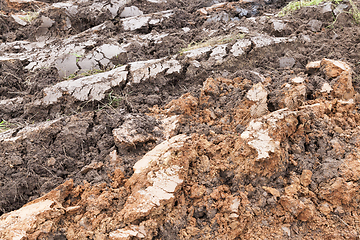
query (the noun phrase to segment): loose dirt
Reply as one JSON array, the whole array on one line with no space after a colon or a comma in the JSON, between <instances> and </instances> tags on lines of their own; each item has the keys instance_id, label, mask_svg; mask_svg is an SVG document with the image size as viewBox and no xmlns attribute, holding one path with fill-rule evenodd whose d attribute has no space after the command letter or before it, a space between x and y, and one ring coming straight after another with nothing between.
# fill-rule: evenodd
<instances>
[{"instance_id":1,"label":"loose dirt","mask_svg":"<svg viewBox=\"0 0 360 240\"><path fill-rule=\"evenodd\" d=\"M325 2L317 6L305 7L284 17L276 15L288 1L149 1L114 0L110 1L30 1L0 0L0 239L319 239L359 239L359 192L360 166L358 162L360 81L360 27L353 19L351 2L344 1L339 4Z\"/></svg>"}]
</instances>

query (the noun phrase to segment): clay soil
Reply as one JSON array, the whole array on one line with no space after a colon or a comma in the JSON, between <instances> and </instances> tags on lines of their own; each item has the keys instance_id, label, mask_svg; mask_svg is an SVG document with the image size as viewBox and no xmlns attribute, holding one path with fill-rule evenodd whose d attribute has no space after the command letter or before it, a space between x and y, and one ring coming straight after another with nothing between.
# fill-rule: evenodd
<instances>
[{"instance_id":1,"label":"clay soil","mask_svg":"<svg viewBox=\"0 0 360 240\"><path fill-rule=\"evenodd\" d=\"M93 1L79 3L79 13L71 19L72 27L63 31L67 15L59 10L45 10L25 27L19 24L10 16L17 13L37 11L57 1L35 1L23 2L0 0L0 44L4 46L0 52L0 181L0 217L54 191L65 192L59 201L64 207L81 206L75 215L70 212L57 219L49 230L39 234L34 231L29 239L109 239L109 232L132 225L142 225L148 230L146 239L360 239L360 171L359 160L360 114L359 110L360 76L360 25L355 22L349 2L345 1L347 9L335 16L333 12L323 13L323 5L303 8L284 17L275 16L289 1L249 1L229 2L233 7L221 8L204 15L197 10L212 6L215 2L206 0L153 2L149 1L129 1L126 6L137 6L145 15L173 9L174 15L155 26L149 26L129 32L124 30L119 15L113 18L108 11L92 13L80 10ZM52 40L63 40L84 32L82 42L91 40L92 35L85 31L105 22L105 28L100 30L101 40L98 45L110 38L120 44L128 42L127 57L120 65L176 55L183 67L180 72L169 76L159 76L137 84L128 84L112 88L101 101L79 101L68 96L51 105L44 105L38 102L44 95L44 89L63 81L54 65L32 71L25 68L30 62L26 59L4 59L11 53L26 51L13 44L18 41L43 42L39 31L42 15L56 21L45 33ZM186 171L184 181L172 201L158 211L133 219L117 216L132 191L130 180L134 173L133 165L166 138L157 130L162 127L158 116L176 116L181 119L174 135L184 134L190 137L187 143L176 153ZM295 41L282 42L258 48L252 44L245 54L237 57L229 56L221 63L196 67L194 61L204 63L211 57L207 53L195 60L187 59L181 52L189 46L212 38L231 35L240 28L248 29L242 33L246 39L254 36L254 32L273 37L296 38ZM263 161L257 160L257 152L242 137L252 121L285 108L299 114L287 116L278 131L279 150ZM342 61L352 69L353 103L349 106L342 104L348 97L320 91L324 83L333 81L323 71L306 69L307 64L324 58ZM136 143L131 147L121 149L114 139L113 131L126 123L132 117L137 118L132 128L155 137ZM267 93L264 113L251 115L251 102L245 95L260 82ZM292 95L284 88L296 75L304 78L304 94L292 99L293 103L289 105L284 96ZM160 42L152 41L143 45L131 40L134 35L141 36L159 33L169 34ZM274 29L273 18L286 23L286 28L280 30ZM304 106L323 103L328 109L310 110ZM20 141L7 141L13 137L21 136L22 132L27 136ZM321 23L320 29L310 23L313 19ZM228 19L219 17L207 20L226 12ZM225 43L234 44L238 39L230 39ZM236 212L230 207L237 201ZM116 161L111 157L115 150ZM27 132L31 127L38 130ZM353 1L360 7L360 2Z\"/></svg>"}]
</instances>

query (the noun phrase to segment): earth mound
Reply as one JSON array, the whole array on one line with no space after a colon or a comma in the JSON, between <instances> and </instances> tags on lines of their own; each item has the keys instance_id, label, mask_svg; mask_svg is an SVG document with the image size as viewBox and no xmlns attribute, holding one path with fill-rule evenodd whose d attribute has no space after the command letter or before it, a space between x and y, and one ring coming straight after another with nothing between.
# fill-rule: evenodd
<instances>
[{"instance_id":1,"label":"earth mound","mask_svg":"<svg viewBox=\"0 0 360 240\"><path fill-rule=\"evenodd\" d=\"M288 1L188 1L158 0L136 1L127 0L95 1L38 1L0 0L0 150L0 239L272 239L358 239L360 235L359 203L360 199L359 127L360 29L356 19L358 1L324 2L316 6L307 6L284 16L278 14Z\"/></svg>"}]
</instances>

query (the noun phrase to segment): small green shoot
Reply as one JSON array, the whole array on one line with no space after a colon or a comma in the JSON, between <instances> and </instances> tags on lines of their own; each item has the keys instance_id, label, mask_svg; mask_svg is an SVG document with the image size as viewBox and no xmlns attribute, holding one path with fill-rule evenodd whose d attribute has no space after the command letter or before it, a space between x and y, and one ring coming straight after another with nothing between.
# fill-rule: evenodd
<instances>
[{"instance_id":1,"label":"small green shoot","mask_svg":"<svg viewBox=\"0 0 360 240\"><path fill-rule=\"evenodd\" d=\"M108 96L109 105L115 108L119 106L119 104L123 99L123 98L117 95L115 95L114 96L113 91L111 91Z\"/></svg>"},{"instance_id":2,"label":"small green shoot","mask_svg":"<svg viewBox=\"0 0 360 240\"><path fill-rule=\"evenodd\" d=\"M354 20L356 24L359 24L360 22L360 12L356 5L355 4L352 0L349 0L350 4L352 8L348 13L348 11L344 11L344 13L350 14L352 15ZM328 27L329 28L333 29L338 17L340 16L340 13Z\"/></svg>"},{"instance_id":3,"label":"small green shoot","mask_svg":"<svg viewBox=\"0 0 360 240\"><path fill-rule=\"evenodd\" d=\"M105 72L105 70L95 69L91 69L93 70L89 70L85 72L78 74L74 73L69 75L69 76L64 77L65 80L69 80L73 79L77 77L82 77L94 75L100 73Z\"/></svg>"},{"instance_id":4,"label":"small green shoot","mask_svg":"<svg viewBox=\"0 0 360 240\"><path fill-rule=\"evenodd\" d=\"M302 0L298 1L293 1L291 2L281 10L277 15L281 17L291 13L302 8L303 7L312 6L317 5L325 1L326 0ZM338 1L340 0L336 0Z\"/></svg>"},{"instance_id":5,"label":"small green shoot","mask_svg":"<svg viewBox=\"0 0 360 240\"><path fill-rule=\"evenodd\" d=\"M11 124L4 120L3 119L0 123L0 133L6 131L10 129L12 124Z\"/></svg>"},{"instance_id":6,"label":"small green shoot","mask_svg":"<svg viewBox=\"0 0 360 240\"><path fill-rule=\"evenodd\" d=\"M350 4L352 8L351 13L357 25L358 24L360 23L360 12L356 5L355 4L352 0L349 0Z\"/></svg>"},{"instance_id":7,"label":"small green shoot","mask_svg":"<svg viewBox=\"0 0 360 240\"><path fill-rule=\"evenodd\" d=\"M70 53L70 55L72 55L76 57L76 64L80 59L80 58L84 57L83 56L77 53Z\"/></svg>"},{"instance_id":8,"label":"small green shoot","mask_svg":"<svg viewBox=\"0 0 360 240\"><path fill-rule=\"evenodd\" d=\"M30 23L34 20L39 16L39 13L37 12L23 12L27 14L26 15L18 17L22 20Z\"/></svg>"},{"instance_id":9,"label":"small green shoot","mask_svg":"<svg viewBox=\"0 0 360 240\"><path fill-rule=\"evenodd\" d=\"M77 53L71 53L69 54L76 56L74 57L80 58L83 56Z\"/></svg>"},{"instance_id":10,"label":"small green shoot","mask_svg":"<svg viewBox=\"0 0 360 240\"><path fill-rule=\"evenodd\" d=\"M98 111L105 109L103 108L117 109L115 108L119 107L121 101L126 100L124 99L128 96L125 96L125 98L120 96L116 94L115 93L114 95L112 90L108 95L108 103L102 105L102 107L100 107L99 106Z\"/></svg>"}]
</instances>

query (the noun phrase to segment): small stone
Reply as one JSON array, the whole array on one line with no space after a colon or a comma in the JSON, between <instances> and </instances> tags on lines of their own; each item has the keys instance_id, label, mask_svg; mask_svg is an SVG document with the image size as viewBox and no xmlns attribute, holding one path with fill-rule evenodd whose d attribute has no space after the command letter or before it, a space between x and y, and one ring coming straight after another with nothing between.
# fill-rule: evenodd
<instances>
[{"instance_id":1,"label":"small stone","mask_svg":"<svg viewBox=\"0 0 360 240\"><path fill-rule=\"evenodd\" d=\"M241 202L240 201L238 198L234 198L236 199L233 199L233 201L230 207L230 208L233 213L237 213L238 212L238 208L239 208Z\"/></svg>"},{"instance_id":2,"label":"small stone","mask_svg":"<svg viewBox=\"0 0 360 240\"><path fill-rule=\"evenodd\" d=\"M312 172L309 170L305 170L307 169L303 170L302 174L300 178L300 181L303 186L306 187L311 183Z\"/></svg>"},{"instance_id":3,"label":"small stone","mask_svg":"<svg viewBox=\"0 0 360 240\"><path fill-rule=\"evenodd\" d=\"M249 11L243 8L237 7L235 7L235 11L237 12L239 17L248 16L249 18L250 14Z\"/></svg>"},{"instance_id":4,"label":"small stone","mask_svg":"<svg viewBox=\"0 0 360 240\"><path fill-rule=\"evenodd\" d=\"M180 125L179 120L179 116L175 115L161 120L161 126L163 129L163 133L165 137L167 140L176 135L177 135L178 130Z\"/></svg>"},{"instance_id":5,"label":"small stone","mask_svg":"<svg viewBox=\"0 0 360 240\"><path fill-rule=\"evenodd\" d=\"M190 31L191 29L189 27L185 27L181 29L185 32L185 33Z\"/></svg>"},{"instance_id":6,"label":"small stone","mask_svg":"<svg viewBox=\"0 0 360 240\"><path fill-rule=\"evenodd\" d=\"M272 29L273 27L272 34L275 35L276 37L280 37L283 36L288 35L292 32L288 25L287 24L280 20L273 20L272 23Z\"/></svg>"},{"instance_id":7,"label":"small stone","mask_svg":"<svg viewBox=\"0 0 360 240\"><path fill-rule=\"evenodd\" d=\"M334 131L340 134L343 133L343 129L341 127L337 126L335 128L334 126Z\"/></svg>"},{"instance_id":8,"label":"small stone","mask_svg":"<svg viewBox=\"0 0 360 240\"><path fill-rule=\"evenodd\" d=\"M143 226L141 227L139 227L135 225L131 225L128 227L124 228L115 230L115 231L109 233L109 239L112 240L124 240L131 239L134 237L136 237L138 239L145 238L146 234L146 232Z\"/></svg>"},{"instance_id":9,"label":"small stone","mask_svg":"<svg viewBox=\"0 0 360 240\"><path fill-rule=\"evenodd\" d=\"M320 61L314 61L316 62L311 62L306 65L306 70L308 71L312 71L317 70L321 67L320 63L322 62Z\"/></svg>"},{"instance_id":10,"label":"small stone","mask_svg":"<svg viewBox=\"0 0 360 240\"><path fill-rule=\"evenodd\" d=\"M332 93L334 97L344 100L349 101L353 101L353 98L356 92L352 84L352 74L351 70L347 70L347 71L342 72L338 78L337 78L335 83L332 86L334 91Z\"/></svg>"},{"instance_id":11,"label":"small stone","mask_svg":"<svg viewBox=\"0 0 360 240\"><path fill-rule=\"evenodd\" d=\"M262 188L267 192L271 194L276 197L280 197L280 193L277 189L270 187L263 186Z\"/></svg>"},{"instance_id":12,"label":"small stone","mask_svg":"<svg viewBox=\"0 0 360 240\"><path fill-rule=\"evenodd\" d=\"M301 35L301 41L302 39L305 43L306 42L310 43L311 41L311 39L309 35Z\"/></svg>"},{"instance_id":13,"label":"small stone","mask_svg":"<svg viewBox=\"0 0 360 240\"><path fill-rule=\"evenodd\" d=\"M68 16L67 18L66 16L66 22L65 20L66 26L64 26L64 30L67 30L71 28L71 21Z\"/></svg>"},{"instance_id":14,"label":"small stone","mask_svg":"<svg viewBox=\"0 0 360 240\"><path fill-rule=\"evenodd\" d=\"M237 221L233 221L233 222L229 224L230 228L234 230L238 229L239 227L239 222Z\"/></svg>"},{"instance_id":15,"label":"small stone","mask_svg":"<svg viewBox=\"0 0 360 240\"><path fill-rule=\"evenodd\" d=\"M332 91L332 88L329 83L328 84L327 82L323 84L321 89L320 92L324 92L329 93Z\"/></svg>"},{"instance_id":16,"label":"small stone","mask_svg":"<svg viewBox=\"0 0 360 240\"><path fill-rule=\"evenodd\" d=\"M133 192L128 198L123 208L119 213L119 216L127 222L132 222L136 220L141 219L148 215L150 211L157 208L162 211L164 205L173 199L176 192L179 188L178 186L184 181L180 173L181 167L177 165L171 165L172 158L167 161L164 159L160 159L158 154L160 150L163 158L164 154L168 159L173 149L166 148L160 144L151 151L146 154L143 159L139 160L137 163L141 162L140 164L143 168L138 172L139 166L134 166L135 174L125 183L132 186L131 187L138 190ZM139 178L141 171L145 170L148 165L146 164L155 164L155 162L150 162L146 159L149 155L159 161L157 166L160 166L160 170L152 170L146 174L146 179ZM160 149L156 148L160 146Z\"/></svg>"},{"instance_id":17,"label":"small stone","mask_svg":"<svg viewBox=\"0 0 360 240\"><path fill-rule=\"evenodd\" d=\"M37 62L30 62L25 68L25 69L30 70L32 70L37 64Z\"/></svg>"},{"instance_id":18,"label":"small stone","mask_svg":"<svg viewBox=\"0 0 360 240\"><path fill-rule=\"evenodd\" d=\"M315 209L314 209L313 205L306 205L301 201L290 196L281 196L280 200L279 202L284 209L292 214L299 220L304 221L308 221L312 219L313 218Z\"/></svg>"},{"instance_id":19,"label":"small stone","mask_svg":"<svg viewBox=\"0 0 360 240\"><path fill-rule=\"evenodd\" d=\"M273 197L268 198L266 202L268 205L273 205L274 206L276 204L277 200L277 198L273 196Z\"/></svg>"},{"instance_id":20,"label":"small stone","mask_svg":"<svg viewBox=\"0 0 360 240\"><path fill-rule=\"evenodd\" d=\"M313 209L307 206L306 206L304 210L297 216L297 220L298 219L302 221L308 221L312 219L314 214L314 213Z\"/></svg>"},{"instance_id":21,"label":"small stone","mask_svg":"<svg viewBox=\"0 0 360 240\"><path fill-rule=\"evenodd\" d=\"M321 13L324 13L322 14L330 12L332 13L331 2L326 3L323 7L322 6Z\"/></svg>"},{"instance_id":22,"label":"small stone","mask_svg":"<svg viewBox=\"0 0 360 240\"><path fill-rule=\"evenodd\" d=\"M284 232L290 237L291 233L290 229L287 227L281 227Z\"/></svg>"},{"instance_id":23,"label":"small stone","mask_svg":"<svg viewBox=\"0 0 360 240\"><path fill-rule=\"evenodd\" d=\"M86 58L82 59L82 60L78 62L79 67L80 65L81 71L80 69L79 73L86 72L90 70L97 69L99 69L99 66L97 65L97 61L93 60L95 59L87 58Z\"/></svg>"},{"instance_id":24,"label":"small stone","mask_svg":"<svg viewBox=\"0 0 360 240\"><path fill-rule=\"evenodd\" d=\"M283 57L281 58L280 59L280 68L292 68L295 64L295 59L291 57Z\"/></svg>"},{"instance_id":25,"label":"small stone","mask_svg":"<svg viewBox=\"0 0 360 240\"><path fill-rule=\"evenodd\" d=\"M292 83L299 84L304 82L306 80L304 78L300 77L294 77L296 78L292 78L291 81Z\"/></svg>"},{"instance_id":26,"label":"small stone","mask_svg":"<svg viewBox=\"0 0 360 240\"><path fill-rule=\"evenodd\" d=\"M295 216L299 216L298 215L304 207L304 205L301 201L290 196L282 195L279 201L279 202L284 209L285 210L289 212Z\"/></svg>"},{"instance_id":27,"label":"small stone","mask_svg":"<svg viewBox=\"0 0 360 240\"><path fill-rule=\"evenodd\" d=\"M23 161L21 157L16 155L12 156L10 159L11 165L15 166L22 165L23 163Z\"/></svg>"},{"instance_id":28,"label":"small stone","mask_svg":"<svg viewBox=\"0 0 360 240\"><path fill-rule=\"evenodd\" d=\"M206 212L208 213L206 213L208 218L211 219L215 217L217 212L218 211L214 208L211 208L211 209Z\"/></svg>"},{"instance_id":29,"label":"small stone","mask_svg":"<svg viewBox=\"0 0 360 240\"><path fill-rule=\"evenodd\" d=\"M260 216L262 213L262 212L261 208L256 206L257 207L253 207L252 210L256 216Z\"/></svg>"},{"instance_id":30,"label":"small stone","mask_svg":"<svg viewBox=\"0 0 360 240\"><path fill-rule=\"evenodd\" d=\"M199 165L198 170L202 173L209 172L210 170L210 168L211 164L209 159L206 155L202 155L201 157L200 155L200 160L201 162L200 167Z\"/></svg>"},{"instance_id":31,"label":"small stone","mask_svg":"<svg viewBox=\"0 0 360 240\"><path fill-rule=\"evenodd\" d=\"M219 82L214 80L213 78L208 78L203 84L203 90L205 94L210 95L215 95L215 96L219 94L219 87L218 89Z\"/></svg>"},{"instance_id":32,"label":"small stone","mask_svg":"<svg viewBox=\"0 0 360 240\"><path fill-rule=\"evenodd\" d=\"M310 20L308 24L310 27L311 31L315 32L319 32L320 31L322 26L322 22L318 20L311 20L311 22Z\"/></svg>"},{"instance_id":33,"label":"small stone","mask_svg":"<svg viewBox=\"0 0 360 240\"><path fill-rule=\"evenodd\" d=\"M340 206L341 205L346 205L353 201L355 201L354 198L357 194L357 184L351 181L347 182L344 178L339 177L334 180L321 186L318 193L318 194L322 200L323 199L331 203L331 204Z\"/></svg>"},{"instance_id":34,"label":"small stone","mask_svg":"<svg viewBox=\"0 0 360 240\"><path fill-rule=\"evenodd\" d=\"M52 26L55 21L45 16L42 16L41 19L43 21L41 25L38 27L43 28L48 28Z\"/></svg>"},{"instance_id":35,"label":"small stone","mask_svg":"<svg viewBox=\"0 0 360 240\"><path fill-rule=\"evenodd\" d=\"M228 14L225 12L221 12L212 17L208 18L206 22L210 23L213 22L228 22L230 19L229 14Z\"/></svg>"},{"instance_id":36,"label":"small stone","mask_svg":"<svg viewBox=\"0 0 360 240\"><path fill-rule=\"evenodd\" d=\"M342 206L337 206L335 210L334 211L335 214L341 215L345 213L345 212Z\"/></svg>"},{"instance_id":37,"label":"small stone","mask_svg":"<svg viewBox=\"0 0 360 240\"><path fill-rule=\"evenodd\" d=\"M54 166L56 163L56 159L53 157L52 157L48 159L47 164L49 166Z\"/></svg>"},{"instance_id":38,"label":"small stone","mask_svg":"<svg viewBox=\"0 0 360 240\"><path fill-rule=\"evenodd\" d=\"M319 211L325 215L326 215L330 214L332 210L329 204L325 202L325 203L320 204L318 208Z\"/></svg>"},{"instance_id":39,"label":"small stone","mask_svg":"<svg viewBox=\"0 0 360 240\"><path fill-rule=\"evenodd\" d=\"M194 198L195 199L200 198L204 195L206 191L206 187L204 185L200 185L196 184L192 186L190 192L191 190L190 194L190 198Z\"/></svg>"},{"instance_id":40,"label":"small stone","mask_svg":"<svg viewBox=\"0 0 360 240\"><path fill-rule=\"evenodd\" d=\"M286 26L287 25L283 23L283 21L278 20L274 20L273 22L273 26L274 30L280 32L284 30Z\"/></svg>"},{"instance_id":41,"label":"small stone","mask_svg":"<svg viewBox=\"0 0 360 240\"><path fill-rule=\"evenodd\" d=\"M170 154L164 154L171 150L173 145L178 146L180 146L189 138L185 135L177 135L166 141L165 141L158 145L152 150L143 156L143 158L135 163L133 167L134 171L134 173L139 174L149 168L152 164L157 163L160 161L165 164L170 160Z\"/></svg>"},{"instance_id":42,"label":"small stone","mask_svg":"<svg viewBox=\"0 0 360 240\"><path fill-rule=\"evenodd\" d=\"M157 137L151 132L149 132L140 127L144 119L139 116L128 115L126 120L119 128L113 129L113 134L116 146L120 149L131 149L135 148L139 144L144 144L151 141L157 142ZM152 118L147 118L148 122Z\"/></svg>"},{"instance_id":43,"label":"small stone","mask_svg":"<svg viewBox=\"0 0 360 240\"><path fill-rule=\"evenodd\" d=\"M295 195L297 194L300 188L301 187L297 184L292 184L292 185L285 187L285 194L290 196Z\"/></svg>"},{"instance_id":44,"label":"small stone","mask_svg":"<svg viewBox=\"0 0 360 240\"><path fill-rule=\"evenodd\" d=\"M345 11L344 10L348 8L348 5L346 4L339 4L334 10L333 12L335 16L337 16L341 13Z\"/></svg>"},{"instance_id":45,"label":"small stone","mask_svg":"<svg viewBox=\"0 0 360 240\"><path fill-rule=\"evenodd\" d=\"M265 98L267 98L267 92L263 86L262 83L259 83L255 85L247 92L246 96L249 100L254 101L254 102L261 101Z\"/></svg>"}]
</instances>

